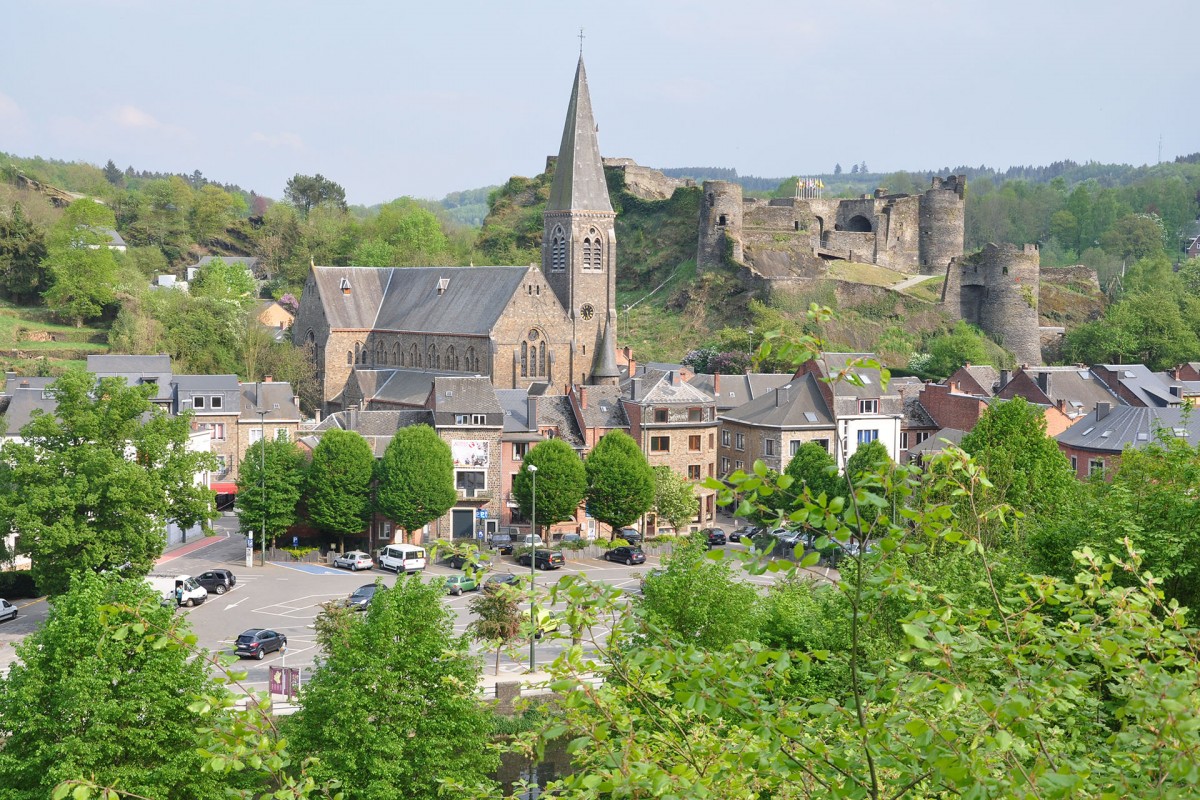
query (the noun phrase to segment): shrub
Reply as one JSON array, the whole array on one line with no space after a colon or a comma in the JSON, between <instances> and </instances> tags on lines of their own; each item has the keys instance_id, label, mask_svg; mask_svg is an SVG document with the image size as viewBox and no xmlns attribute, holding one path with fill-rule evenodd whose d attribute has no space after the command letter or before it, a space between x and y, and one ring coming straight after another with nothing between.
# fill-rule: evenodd
<instances>
[{"instance_id":1,"label":"shrub","mask_svg":"<svg viewBox=\"0 0 1200 800\"><path fill-rule=\"evenodd\" d=\"M31 572L27 570L0 571L0 596L7 599L18 598L37 598L42 594L37 587Z\"/></svg>"}]
</instances>

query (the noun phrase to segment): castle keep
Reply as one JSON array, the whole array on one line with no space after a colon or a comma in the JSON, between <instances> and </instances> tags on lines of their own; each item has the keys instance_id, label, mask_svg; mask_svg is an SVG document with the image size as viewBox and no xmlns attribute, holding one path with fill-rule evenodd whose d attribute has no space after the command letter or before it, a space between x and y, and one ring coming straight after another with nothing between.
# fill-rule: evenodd
<instances>
[{"instance_id":1,"label":"castle keep","mask_svg":"<svg viewBox=\"0 0 1200 800\"><path fill-rule=\"evenodd\" d=\"M942 299L948 313L980 328L996 339L999 344L1014 353L1018 362L1036 367L1042 364L1042 332L1039 327L1038 300L1040 288L1040 254L1036 244L1026 244L1020 249L1010 244L998 245L988 244L980 252L956 259L947 267Z\"/></svg>"},{"instance_id":2,"label":"castle keep","mask_svg":"<svg viewBox=\"0 0 1200 800\"><path fill-rule=\"evenodd\" d=\"M723 181L707 181L703 183L697 256L698 269L710 269L728 261L743 264L765 278L781 278L818 275L824 260L845 260L872 264L906 273L936 275L944 271L952 259L963 254L965 176L933 177L930 188L920 195L890 194L883 188L857 199L783 198L764 200L743 198L740 185Z\"/></svg>"}]
</instances>

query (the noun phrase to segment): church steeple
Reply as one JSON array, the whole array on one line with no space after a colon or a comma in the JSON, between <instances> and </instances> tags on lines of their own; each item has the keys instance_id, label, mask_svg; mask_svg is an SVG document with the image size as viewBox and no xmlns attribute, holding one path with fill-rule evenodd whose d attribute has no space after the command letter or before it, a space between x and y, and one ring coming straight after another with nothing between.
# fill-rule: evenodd
<instances>
[{"instance_id":1,"label":"church steeple","mask_svg":"<svg viewBox=\"0 0 1200 800\"><path fill-rule=\"evenodd\" d=\"M620 373L616 360L615 321L611 313L605 323L602 342L597 352L592 374L592 383L596 385L619 385Z\"/></svg>"},{"instance_id":2,"label":"church steeple","mask_svg":"<svg viewBox=\"0 0 1200 800\"><path fill-rule=\"evenodd\" d=\"M584 64L581 56L579 60L555 170L555 174L546 211L558 211L579 211L612 212L591 104Z\"/></svg>"},{"instance_id":3,"label":"church steeple","mask_svg":"<svg viewBox=\"0 0 1200 800\"><path fill-rule=\"evenodd\" d=\"M577 67L549 200L544 215L542 270L549 285L571 320L572 342L568 383L587 384L597 377L606 382L615 380L615 357L609 362L609 351L615 351L616 332L615 301L616 240L615 215L609 197L582 55Z\"/></svg>"}]
</instances>

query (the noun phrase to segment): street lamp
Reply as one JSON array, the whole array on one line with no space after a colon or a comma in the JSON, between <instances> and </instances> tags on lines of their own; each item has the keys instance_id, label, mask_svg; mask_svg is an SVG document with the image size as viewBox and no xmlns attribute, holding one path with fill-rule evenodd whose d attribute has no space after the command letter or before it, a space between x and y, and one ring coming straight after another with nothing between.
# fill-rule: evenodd
<instances>
[{"instance_id":1,"label":"street lamp","mask_svg":"<svg viewBox=\"0 0 1200 800\"><path fill-rule=\"evenodd\" d=\"M536 465L530 464L527 468L531 476L531 527L533 534L533 551L530 558L530 574L531 578L530 591L530 620L533 627L531 632L530 643L529 672L534 673L536 668L535 645L538 632L537 621L535 615L536 587L536 574L535 569L537 550L536 507L536 474L538 469Z\"/></svg>"},{"instance_id":2,"label":"street lamp","mask_svg":"<svg viewBox=\"0 0 1200 800\"><path fill-rule=\"evenodd\" d=\"M266 448L265 425L265 414L268 412L264 409L256 412L260 417L260 481L262 488L262 509L261 524L262 546L262 564L265 568L266 560L266 542L265 533L267 509L266 494L265 453Z\"/></svg>"}]
</instances>

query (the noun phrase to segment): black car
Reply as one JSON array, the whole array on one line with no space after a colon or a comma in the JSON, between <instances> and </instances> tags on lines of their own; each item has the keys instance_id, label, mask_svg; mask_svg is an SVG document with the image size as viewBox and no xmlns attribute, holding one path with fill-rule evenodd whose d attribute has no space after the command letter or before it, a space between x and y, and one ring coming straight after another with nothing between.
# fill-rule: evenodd
<instances>
[{"instance_id":1,"label":"black car","mask_svg":"<svg viewBox=\"0 0 1200 800\"><path fill-rule=\"evenodd\" d=\"M743 540L752 540L757 535L765 531L760 526L750 525L745 525L732 531L728 536L728 540L734 542L739 542Z\"/></svg>"},{"instance_id":2,"label":"black car","mask_svg":"<svg viewBox=\"0 0 1200 800\"><path fill-rule=\"evenodd\" d=\"M605 552L603 557L609 561L623 563L630 566L645 563L646 556L639 546L619 546Z\"/></svg>"},{"instance_id":3,"label":"black car","mask_svg":"<svg viewBox=\"0 0 1200 800\"><path fill-rule=\"evenodd\" d=\"M487 570L491 567L491 561L487 556L480 554L477 550L469 554L456 553L447 557L446 562L448 566L454 569L463 569L467 564L477 569Z\"/></svg>"},{"instance_id":4,"label":"black car","mask_svg":"<svg viewBox=\"0 0 1200 800\"><path fill-rule=\"evenodd\" d=\"M517 564L524 566L529 566L532 560L536 568L546 570L557 569L563 566L565 562L563 554L558 550L539 549L535 551L526 551L516 557Z\"/></svg>"},{"instance_id":5,"label":"black car","mask_svg":"<svg viewBox=\"0 0 1200 800\"><path fill-rule=\"evenodd\" d=\"M250 629L238 636L235 646L235 653L240 657L247 657L262 660L267 653L278 651L286 647L287 641L286 636L273 630L265 629Z\"/></svg>"},{"instance_id":6,"label":"black car","mask_svg":"<svg viewBox=\"0 0 1200 800\"><path fill-rule=\"evenodd\" d=\"M500 586L506 585L516 587L520 586L520 580L514 573L494 573L487 578L482 587L483 591L488 592L493 592L498 590Z\"/></svg>"},{"instance_id":7,"label":"black car","mask_svg":"<svg viewBox=\"0 0 1200 800\"><path fill-rule=\"evenodd\" d=\"M515 538L520 536L520 530L510 525L500 529L491 536L490 542L490 546L502 555L512 554L513 550Z\"/></svg>"},{"instance_id":8,"label":"black car","mask_svg":"<svg viewBox=\"0 0 1200 800\"><path fill-rule=\"evenodd\" d=\"M208 591L219 595L223 594L230 589L236 584L236 578L228 569L215 569L204 572L194 578L195 580Z\"/></svg>"},{"instance_id":9,"label":"black car","mask_svg":"<svg viewBox=\"0 0 1200 800\"><path fill-rule=\"evenodd\" d=\"M625 527L617 531L616 538L621 539L631 545L640 545L643 540L642 534L635 528L629 527Z\"/></svg>"},{"instance_id":10,"label":"black car","mask_svg":"<svg viewBox=\"0 0 1200 800\"><path fill-rule=\"evenodd\" d=\"M707 544L709 548L716 546L723 546L727 544L727 539L724 530L718 527L701 529L700 533L707 537Z\"/></svg>"},{"instance_id":11,"label":"black car","mask_svg":"<svg viewBox=\"0 0 1200 800\"><path fill-rule=\"evenodd\" d=\"M367 584L357 588L344 602L347 607L353 610L361 611L365 611L375 593L377 588L376 584Z\"/></svg>"}]
</instances>

